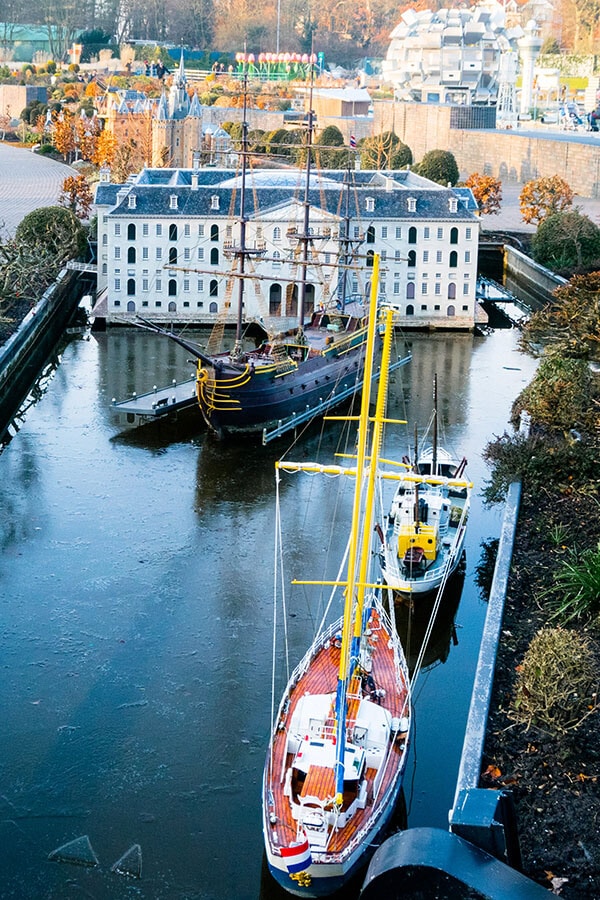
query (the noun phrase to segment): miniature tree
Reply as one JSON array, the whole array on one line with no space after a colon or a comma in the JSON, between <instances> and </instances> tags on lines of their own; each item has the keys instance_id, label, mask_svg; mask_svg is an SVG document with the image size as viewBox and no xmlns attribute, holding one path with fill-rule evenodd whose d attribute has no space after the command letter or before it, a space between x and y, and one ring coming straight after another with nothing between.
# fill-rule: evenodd
<instances>
[{"instance_id":1,"label":"miniature tree","mask_svg":"<svg viewBox=\"0 0 600 900\"><path fill-rule=\"evenodd\" d=\"M519 196L520 209L523 220L528 224L539 224L544 218L567 209L572 206L574 194L567 182L558 175L554 175L529 181L524 186Z\"/></svg>"},{"instance_id":2,"label":"miniature tree","mask_svg":"<svg viewBox=\"0 0 600 900\"><path fill-rule=\"evenodd\" d=\"M61 115L53 120L52 133L52 141L57 151L67 160L75 149L75 136L73 119L73 115L65 110Z\"/></svg>"},{"instance_id":3,"label":"miniature tree","mask_svg":"<svg viewBox=\"0 0 600 900\"><path fill-rule=\"evenodd\" d=\"M411 149L393 132L384 132L377 135L360 140L358 146L360 157L361 169L399 169L411 164L413 159Z\"/></svg>"},{"instance_id":4,"label":"miniature tree","mask_svg":"<svg viewBox=\"0 0 600 900\"><path fill-rule=\"evenodd\" d=\"M589 358L600 359L600 305L598 301L600 294L600 271L573 276L567 284L561 286L554 291L552 302L533 313L523 330L522 343L525 349L533 351L543 345L556 347L563 356L588 359Z\"/></svg>"},{"instance_id":5,"label":"miniature tree","mask_svg":"<svg viewBox=\"0 0 600 900\"><path fill-rule=\"evenodd\" d=\"M26 215L19 224L15 232L15 239L20 243L26 244L32 250L40 255L49 252L54 258L59 270L67 260L79 258L87 252L87 240L85 230L73 212L61 206L51 206L37 209Z\"/></svg>"},{"instance_id":6,"label":"miniature tree","mask_svg":"<svg viewBox=\"0 0 600 900\"><path fill-rule=\"evenodd\" d=\"M99 134L96 146L95 153L92 160L96 166L112 166L117 148L117 140L115 134L111 131L105 129Z\"/></svg>"},{"instance_id":7,"label":"miniature tree","mask_svg":"<svg viewBox=\"0 0 600 900\"><path fill-rule=\"evenodd\" d=\"M587 216L576 210L568 210L550 215L541 221L532 242L533 257L536 261L553 269L581 268L586 265L598 263L600 269L600 228Z\"/></svg>"},{"instance_id":8,"label":"miniature tree","mask_svg":"<svg viewBox=\"0 0 600 900\"><path fill-rule=\"evenodd\" d=\"M317 163L320 168L331 169L343 168L347 163L348 156L347 151L344 147L344 138L341 132L337 126L332 125L327 127L317 135Z\"/></svg>"},{"instance_id":9,"label":"miniature tree","mask_svg":"<svg viewBox=\"0 0 600 900\"><path fill-rule=\"evenodd\" d=\"M481 215L486 215L497 214L500 212L502 197L502 182L490 175L485 175L475 172L468 177L465 182L465 186L470 188L478 204Z\"/></svg>"},{"instance_id":10,"label":"miniature tree","mask_svg":"<svg viewBox=\"0 0 600 900\"><path fill-rule=\"evenodd\" d=\"M419 175L437 183L445 185L456 185L459 179L459 172L455 157L450 151L442 150L431 150L425 154L422 160L415 169Z\"/></svg>"},{"instance_id":11,"label":"miniature tree","mask_svg":"<svg viewBox=\"0 0 600 900\"><path fill-rule=\"evenodd\" d=\"M59 204L69 209L81 220L88 218L93 202L93 197L89 184L82 174L75 176L69 176L64 180L61 193L59 197Z\"/></svg>"}]
</instances>

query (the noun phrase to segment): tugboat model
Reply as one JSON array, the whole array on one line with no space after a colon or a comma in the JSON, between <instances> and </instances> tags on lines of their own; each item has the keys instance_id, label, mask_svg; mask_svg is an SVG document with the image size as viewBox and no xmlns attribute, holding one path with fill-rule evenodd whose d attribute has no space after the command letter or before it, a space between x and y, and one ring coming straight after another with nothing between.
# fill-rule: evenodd
<instances>
[{"instance_id":1,"label":"tugboat model","mask_svg":"<svg viewBox=\"0 0 600 900\"><path fill-rule=\"evenodd\" d=\"M400 594L427 593L439 590L458 567L463 556L467 522L473 484L464 478L467 459L456 461L445 449L437 447L437 413L434 412L434 443L418 455L414 467L407 460L403 464L406 471L399 473L385 473L384 477L398 482L380 537L382 541L380 556L383 578L388 586ZM434 382L434 397L437 404L437 382Z\"/></svg>"}]
</instances>

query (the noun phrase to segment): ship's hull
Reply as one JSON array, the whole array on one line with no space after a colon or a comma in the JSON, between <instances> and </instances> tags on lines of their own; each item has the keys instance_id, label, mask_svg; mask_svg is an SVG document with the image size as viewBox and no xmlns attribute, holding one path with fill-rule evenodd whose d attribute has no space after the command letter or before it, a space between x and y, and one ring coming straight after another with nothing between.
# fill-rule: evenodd
<instances>
[{"instance_id":1,"label":"ship's hull","mask_svg":"<svg viewBox=\"0 0 600 900\"><path fill-rule=\"evenodd\" d=\"M299 897L315 898L328 896L342 889L359 873L366 868L377 848L385 837L397 804L403 780L399 777L395 791L391 792L388 800L376 824L366 839L343 864L329 863L313 863L304 873L311 881L303 886L297 881L292 880L280 857L275 856L266 847L266 857L269 871L274 880L289 893Z\"/></svg>"},{"instance_id":2,"label":"ship's hull","mask_svg":"<svg viewBox=\"0 0 600 900\"><path fill-rule=\"evenodd\" d=\"M357 336L355 343L351 340L343 352L328 354L316 353L299 362L280 366L271 361L263 362L252 359L242 365L233 365L216 361L214 366L199 365L197 395L201 411L209 427L219 434L242 432L258 432L311 410L322 413L332 409L361 386L364 369L364 338Z\"/></svg>"},{"instance_id":3,"label":"ship's hull","mask_svg":"<svg viewBox=\"0 0 600 900\"><path fill-rule=\"evenodd\" d=\"M425 595L437 591L458 568L463 558L466 530L463 529L460 535L451 548L451 552L440 557L432 567L422 574L415 577L403 576L399 570L397 563L394 558L394 550L388 548L381 552L381 569L384 583L396 593L410 597L416 595Z\"/></svg>"},{"instance_id":4,"label":"ship's hull","mask_svg":"<svg viewBox=\"0 0 600 900\"><path fill-rule=\"evenodd\" d=\"M326 850L313 847L310 865L300 873L291 875L280 848L293 842L297 823L284 775L293 764L294 722L296 709L306 696L315 696L324 691L335 691L339 651L335 645L335 636L343 625L338 621L317 639L290 679L281 703L265 766L263 785L263 827L267 864L272 877L291 894L307 897L320 897L330 895L348 883L368 862L385 835L399 798L409 749L410 707L407 668L398 638L387 628L374 643L372 674L378 686L383 688L383 703L393 716L405 717L406 730L388 745L386 760L377 776L367 761L369 784L367 801L330 840ZM381 619L385 618L383 611L379 608Z\"/></svg>"},{"instance_id":5,"label":"ship's hull","mask_svg":"<svg viewBox=\"0 0 600 900\"><path fill-rule=\"evenodd\" d=\"M395 592L412 596L432 593L438 590L458 568L463 557L472 485L465 480L453 478L457 467L449 462L441 462L439 467L446 466L444 474L429 475L426 461L420 462L418 467L426 470L421 474L409 473L400 477L397 490L386 518L380 553L381 572L385 584ZM439 450L442 460L449 459L449 455L443 450Z\"/></svg>"}]
</instances>

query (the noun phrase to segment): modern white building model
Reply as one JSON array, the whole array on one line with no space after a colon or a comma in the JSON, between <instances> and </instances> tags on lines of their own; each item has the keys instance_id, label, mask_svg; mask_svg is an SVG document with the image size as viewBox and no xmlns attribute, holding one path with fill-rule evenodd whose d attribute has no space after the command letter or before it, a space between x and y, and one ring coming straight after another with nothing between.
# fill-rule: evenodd
<instances>
[{"instance_id":1,"label":"modern white building model","mask_svg":"<svg viewBox=\"0 0 600 900\"><path fill-rule=\"evenodd\" d=\"M367 297L375 252L381 257L379 295L394 306L402 323L416 327L448 327L472 330L476 316L476 288L479 227L475 201L469 189L443 187L408 171L324 171L312 173L309 191L305 191L305 173L294 169L249 169L246 175L245 230L246 262L244 304L244 321L262 321L269 329L282 330L296 322L304 246L308 248L306 311ZM240 233L240 175L234 171L209 168L147 169L125 184L99 183L95 199L98 222L98 303L95 313L110 323L127 323L140 315L158 322L205 325L235 319L235 266L239 261ZM310 241L302 241L308 219ZM356 263L348 264L351 252L357 256Z\"/></svg>"},{"instance_id":2,"label":"modern white building model","mask_svg":"<svg viewBox=\"0 0 600 900\"><path fill-rule=\"evenodd\" d=\"M397 99L434 103L487 104L496 100L502 53L508 48L516 48L516 41L525 33L519 25L507 29L505 8L496 2L485 2L468 9L408 10L402 14L400 22L392 32L390 45L382 65L384 77L394 85Z\"/></svg>"}]
</instances>

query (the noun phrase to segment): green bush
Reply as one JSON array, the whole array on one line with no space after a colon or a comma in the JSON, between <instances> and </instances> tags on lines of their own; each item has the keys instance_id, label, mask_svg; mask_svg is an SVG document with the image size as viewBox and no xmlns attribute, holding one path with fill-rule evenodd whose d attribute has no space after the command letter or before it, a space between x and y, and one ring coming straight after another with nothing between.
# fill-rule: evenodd
<instances>
[{"instance_id":1,"label":"green bush","mask_svg":"<svg viewBox=\"0 0 600 900\"><path fill-rule=\"evenodd\" d=\"M516 425L524 409L530 414L532 422L561 430L585 427L594 423L593 394L593 377L586 360L569 358L564 358L557 353L552 353L543 357L532 381L517 397L512 408L511 421Z\"/></svg>"},{"instance_id":2,"label":"green bush","mask_svg":"<svg viewBox=\"0 0 600 900\"><path fill-rule=\"evenodd\" d=\"M575 622L600 624L600 546L581 550L570 550L555 575L552 585L540 595L540 599L548 603L553 618L566 625Z\"/></svg>"},{"instance_id":3,"label":"green bush","mask_svg":"<svg viewBox=\"0 0 600 900\"><path fill-rule=\"evenodd\" d=\"M535 260L545 266L555 270L571 269L575 267L581 268L600 259L600 228L587 216L575 210L568 210L550 215L541 221L532 241L532 251Z\"/></svg>"},{"instance_id":4,"label":"green bush","mask_svg":"<svg viewBox=\"0 0 600 900\"><path fill-rule=\"evenodd\" d=\"M541 629L534 637L518 670L514 696L509 712L510 718L528 727L535 726L555 735L577 728L596 705L595 693L600 675L596 648L588 637L558 627Z\"/></svg>"},{"instance_id":5,"label":"green bush","mask_svg":"<svg viewBox=\"0 0 600 900\"><path fill-rule=\"evenodd\" d=\"M483 450L482 457L491 468L491 475L483 490L483 497L486 504L502 502L511 483L522 479L530 490L544 490L550 484L558 485L558 490L568 493L591 481L596 482L598 478L597 460L600 450L598 437L595 433L587 434L583 440L573 440L570 435L557 432L539 432L535 430L527 437L520 433L512 435L505 433L488 444Z\"/></svg>"},{"instance_id":6,"label":"green bush","mask_svg":"<svg viewBox=\"0 0 600 900\"><path fill-rule=\"evenodd\" d=\"M450 151L442 150L432 150L427 152L420 163L414 168L418 175L445 186L448 184L455 185L459 182L459 172L455 157Z\"/></svg>"},{"instance_id":7,"label":"green bush","mask_svg":"<svg viewBox=\"0 0 600 900\"><path fill-rule=\"evenodd\" d=\"M37 209L26 215L19 224L15 232L16 242L25 243L31 249L39 248L40 256L52 255L58 272L66 260L73 259L79 259L85 256L87 249L87 242L86 231L77 218L70 210L60 206L52 206Z\"/></svg>"}]
</instances>

